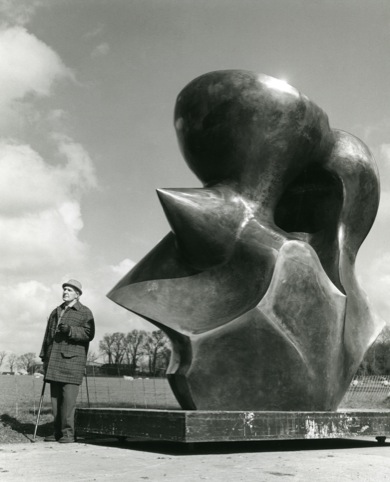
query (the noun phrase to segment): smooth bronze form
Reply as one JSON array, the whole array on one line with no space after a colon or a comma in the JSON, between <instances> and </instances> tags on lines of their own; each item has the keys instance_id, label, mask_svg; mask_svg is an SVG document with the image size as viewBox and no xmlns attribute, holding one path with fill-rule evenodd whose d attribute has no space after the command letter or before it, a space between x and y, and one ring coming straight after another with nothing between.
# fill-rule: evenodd
<instances>
[{"instance_id":1,"label":"smooth bronze form","mask_svg":"<svg viewBox=\"0 0 390 482\"><path fill-rule=\"evenodd\" d=\"M286 83L268 76L246 71L231 70L208 73L192 81L177 97L174 122L181 150L189 166L202 182L204 188L157 190L172 231L113 288L107 297L163 329L172 340L173 350L168 375L171 386L183 409L220 410L335 410L340 402L367 349L381 331L383 323L371 313L365 296L357 282L354 271L355 257L375 218L379 199L379 181L374 161L366 146L357 138L345 132L331 129L326 114L308 98Z\"/></svg>"}]
</instances>

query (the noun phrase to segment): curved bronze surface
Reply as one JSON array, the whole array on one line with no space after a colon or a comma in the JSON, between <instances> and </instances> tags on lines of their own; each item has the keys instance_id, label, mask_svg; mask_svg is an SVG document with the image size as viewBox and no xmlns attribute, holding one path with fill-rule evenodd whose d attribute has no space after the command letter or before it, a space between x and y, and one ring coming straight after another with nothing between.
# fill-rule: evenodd
<instances>
[{"instance_id":1,"label":"curved bronze surface","mask_svg":"<svg viewBox=\"0 0 390 482\"><path fill-rule=\"evenodd\" d=\"M375 218L379 200L379 181L374 161L366 146L358 139L348 133L331 129L326 114L315 104L288 84L268 76L245 71L232 70L212 72L199 77L186 86L177 98L174 122L181 150L188 165L204 184L201 189L160 189L158 195L172 231L109 292L109 298L162 328L172 340L173 352L168 374L174 392L183 409L224 410L332 410L336 409L367 349L381 331L383 323L372 314L353 271L356 255Z\"/></svg>"}]
</instances>

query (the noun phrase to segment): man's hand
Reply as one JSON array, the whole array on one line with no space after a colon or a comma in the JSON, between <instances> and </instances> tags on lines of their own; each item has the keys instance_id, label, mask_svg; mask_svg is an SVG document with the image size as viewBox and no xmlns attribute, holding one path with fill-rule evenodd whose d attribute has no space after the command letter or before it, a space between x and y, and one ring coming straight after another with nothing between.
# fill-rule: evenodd
<instances>
[{"instance_id":1,"label":"man's hand","mask_svg":"<svg viewBox=\"0 0 390 482\"><path fill-rule=\"evenodd\" d=\"M58 327L59 331L64 334L69 334L70 330L70 326L66 324L61 323Z\"/></svg>"}]
</instances>

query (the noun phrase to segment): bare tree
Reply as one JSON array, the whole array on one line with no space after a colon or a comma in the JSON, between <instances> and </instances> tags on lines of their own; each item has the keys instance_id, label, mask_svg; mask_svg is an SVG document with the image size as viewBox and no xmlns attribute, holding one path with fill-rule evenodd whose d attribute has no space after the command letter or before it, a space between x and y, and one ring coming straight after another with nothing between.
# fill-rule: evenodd
<instances>
[{"instance_id":1,"label":"bare tree","mask_svg":"<svg viewBox=\"0 0 390 482\"><path fill-rule=\"evenodd\" d=\"M112 350L113 341L111 337L111 335L106 333L103 338L99 343L99 349L103 355L107 356L107 360L109 364L113 364L113 348Z\"/></svg>"},{"instance_id":2,"label":"bare tree","mask_svg":"<svg viewBox=\"0 0 390 482\"><path fill-rule=\"evenodd\" d=\"M100 354L96 354L95 352L88 352L87 359L87 364L94 363L95 363L98 358L99 358Z\"/></svg>"},{"instance_id":3,"label":"bare tree","mask_svg":"<svg viewBox=\"0 0 390 482\"><path fill-rule=\"evenodd\" d=\"M124 333L117 332L112 334L105 334L103 338L99 344L99 348L102 353L107 356L109 364L118 364L122 363L125 352L124 341L125 336Z\"/></svg>"},{"instance_id":4,"label":"bare tree","mask_svg":"<svg viewBox=\"0 0 390 482\"><path fill-rule=\"evenodd\" d=\"M124 340L125 344L125 358L129 366L130 364L132 374L134 374L137 367L138 361L140 357L144 354L145 348L145 343L147 339L147 335L145 331L135 329L130 332L126 335Z\"/></svg>"},{"instance_id":5,"label":"bare tree","mask_svg":"<svg viewBox=\"0 0 390 482\"><path fill-rule=\"evenodd\" d=\"M32 369L32 368L35 364L36 354L31 352L30 352L20 356L18 360L18 365L19 367L25 369L29 374Z\"/></svg>"},{"instance_id":6,"label":"bare tree","mask_svg":"<svg viewBox=\"0 0 390 482\"><path fill-rule=\"evenodd\" d=\"M7 352L5 351L0 351L0 368L1 366L3 363L3 362L7 355Z\"/></svg>"},{"instance_id":7,"label":"bare tree","mask_svg":"<svg viewBox=\"0 0 390 482\"><path fill-rule=\"evenodd\" d=\"M161 366L165 371L168 367L170 362L172 349L171 348L171 344L169 340L168 340L166 344L162 349L159 355L159 358L161 362Z\"/></svg>"},{"instance_id":8,"label":"bare tree","mask_svg":"<svg viewBox=\"0 0 390 482\"><path fill-rule=\"evenodd\" d=\"M376 340L376 342L389 343L390 343L390 326L388 325L386 325Z\"/></svg>"},{"instance_id":9,"label":"bare tree","mask_svg":"<svg viewBox=\"0 0 390 482\"><path fill-rule=\"evenodd\" d=\"M155 375L158 367L158 360L167 360L167 352L169 344L168 338L166 336L161 330L156 330L148 334L147 341L145 345L148 354L149 360L149 370L152 375ZM166 366L164 363L164 369Z\"/></svg>"},{"instance_id":10,"label":"bare tree","mask_svg":"<svg viewBox=\"0 0 390 482\"><path fill-rule=\"evenodd\" d=\"M11 373L14 373L14 369L17 368L18 364L19 357L16 354L12 353L8 355L8 363L10 370Z\"/></svg>"},{"instance_id":11,"label":"bare tree","mask_svg":"<svg viewBox=\"0 0 390 482\"><path fill-rule=\"evenodd\" d=\"M113 342L113 347L114 363L117 364L121 364L123 361L125 350L124 341L125 337L124 333L118 332L117 332L112 335L114 341Z\"/></svg>"},{"instance_id":12,"label":"bare tree","mask_svg":"<svg viewBox=\"0 0 390 482\"><path fill-rule=\"evenodd\" d=\"M386 326L375 341L367 351L358 369L357 375L390 375L390 326Z\"/></svg>"}]
</instances>

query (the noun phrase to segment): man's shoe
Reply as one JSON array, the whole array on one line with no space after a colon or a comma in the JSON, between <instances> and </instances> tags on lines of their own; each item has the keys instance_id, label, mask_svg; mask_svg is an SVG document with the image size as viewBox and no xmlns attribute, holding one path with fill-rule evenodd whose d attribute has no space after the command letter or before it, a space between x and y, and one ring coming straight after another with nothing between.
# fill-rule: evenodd
<instances>
[{"instance_id":1,"label":"man's shoe","mask_svg":"<svg viewBox=\"0 0 390 482\"><path fill-rule=\"evenodd\" d=\"M63 437L58 440L59 443L75 443L75 439L73 438L67 437Z\"/></svg>"},{"instance_id":2,"label":"man's shoe","mask_svg":"<svg viewBox=\"0 0 390 482\"><path fill-rule=\"evenodd\" d=\"M44 439L45 442L55 442L59 440L59 437L53 434L53 435L46 436Z\"/></svg>"}]
</instances>

